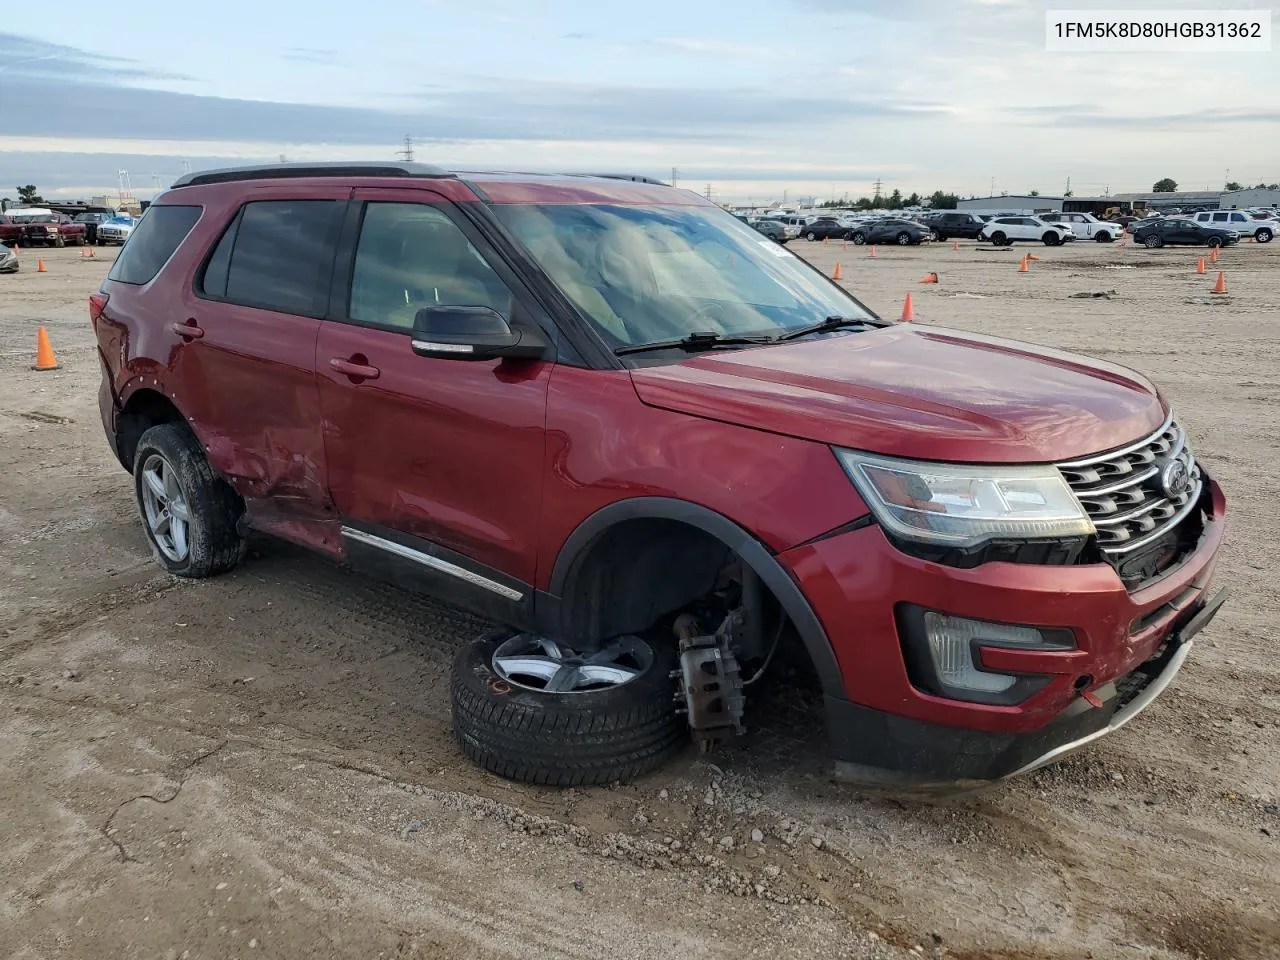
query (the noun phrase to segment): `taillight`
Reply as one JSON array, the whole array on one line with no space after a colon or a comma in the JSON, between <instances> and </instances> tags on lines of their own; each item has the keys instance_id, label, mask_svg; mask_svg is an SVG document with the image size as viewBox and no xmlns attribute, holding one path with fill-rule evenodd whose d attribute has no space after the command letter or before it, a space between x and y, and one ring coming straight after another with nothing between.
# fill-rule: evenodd
<instances>
[{"instance_id":1,"label":"taillight","mask_svg":"<svg viewBox=\"0 0 1280 960\"><path fill-rule=\"evenodd\" d=\"M109 294L101 292L97 292L90 295L89 300L89 309L92 327L96 333L97 321L102 317L109 299Z\"/></svg>"}]
</instances>

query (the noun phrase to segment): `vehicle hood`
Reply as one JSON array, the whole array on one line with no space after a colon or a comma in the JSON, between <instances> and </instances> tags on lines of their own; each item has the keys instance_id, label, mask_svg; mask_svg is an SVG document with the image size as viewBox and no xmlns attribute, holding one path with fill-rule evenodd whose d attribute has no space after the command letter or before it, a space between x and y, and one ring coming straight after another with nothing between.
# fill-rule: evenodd
<instances>
[{"instance_id":1,"label":"vehicle hood","mask_svg":"<svg viewBox=\"0 0 1280 960\"><path fill-rule=\"evenodd\" d=\"M1018 463L1062 461L1115 448L1155 432L1168 414L1158 391L1140 375L1117 366L1023 343L940 328L900 324L880 329L747 349L702 354L681 363L633 369L631 377L641 401L651 406L814 441L888 455L955 462Z\"/></svg>"}]
</instances>

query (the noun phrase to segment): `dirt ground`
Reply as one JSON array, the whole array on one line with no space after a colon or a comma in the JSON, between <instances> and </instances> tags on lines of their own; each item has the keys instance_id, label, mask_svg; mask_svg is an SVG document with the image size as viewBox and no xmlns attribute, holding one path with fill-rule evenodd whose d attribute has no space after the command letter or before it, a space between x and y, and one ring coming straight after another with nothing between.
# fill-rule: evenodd
<instances>
[{"instance_id":1,"label":"dirt ground","mask_svg":"<svg viewBox=\"0 0 1280 960\"><path fill-rule=\"evenodd\" d=\"M1190 431L1196 453L1227 489L1232 517L1217 581L1235 591L1172 688L1127 729L1050 769L986 791L942 799L871 793L828 781L813 689L785 672L756 703L752 733L733 748L704 758L691 751L665 771L630 787L565 791L525 788L483 774L463 759L448 734L447 671L454 648L483 627L468 615L354 577L291 546L263 539L235 574L195 584L170 579L151 563L127 477L108 454L95 406L99 372L85 301L109 267L110 253L82 262L78 250L48 251L44 275L26 250L20 276L0 276L0 956L17 958L432 957L562 958L935 957L968 958L1280 958L1280 791L1276 456L1280 443L1280 244L1247 244L1223 254L1229 295L1210 296L1213 277L1194 274L1197 252L1096 245L1030 249L1041 258L1020 275L1015 252L952 246L880 250L798 242L792 247L828 271L841 260L844 282L877 311L896 318L909 291L918 318L1068 348L1134 366L1160 383ZM51 373L30 371L38 324L46 325L63 367ZM940 274L937 286L915 283L928 270Z\"/></svg>"}]
</instances>

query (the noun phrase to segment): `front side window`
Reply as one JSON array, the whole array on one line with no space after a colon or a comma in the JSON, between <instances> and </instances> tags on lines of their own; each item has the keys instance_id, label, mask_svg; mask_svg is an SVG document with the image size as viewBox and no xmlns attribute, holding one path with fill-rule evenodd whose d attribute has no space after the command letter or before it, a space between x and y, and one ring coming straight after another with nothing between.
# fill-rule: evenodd
<instances>
[{"instance_id":1,"label":"front side window","mask_svg":"<svg viewBox=\"0 0 1280 960\"><path fill-rule=\"evenodd\" d=\"M603 204L496 204L493 211L563 292L616 345L641 344L698 333L772 335L813 324L831 316L870 319L870 314L850 296L778 244L759 235L717 207L677 205L638 206Z\"/></svg>"},{"instance_id":2,"label":"front side window","mask_svg":"<svg viewBox=\"0 0 1280 960\"><path fill-rule=\"evenodd\" d=\"M412 330L417 311L430 306L487 306L510 320L513 300L508 288L457 226L439 209L430 205L374 202L367 206L358 243L352 280L349 316L353 321Z\"/></svg>"}]
</instances>

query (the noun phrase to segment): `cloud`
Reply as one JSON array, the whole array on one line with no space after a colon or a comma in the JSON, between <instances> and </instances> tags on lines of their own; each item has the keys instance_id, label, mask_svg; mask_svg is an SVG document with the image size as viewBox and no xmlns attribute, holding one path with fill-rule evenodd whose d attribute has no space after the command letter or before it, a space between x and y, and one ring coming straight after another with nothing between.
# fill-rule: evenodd
<instances>
[{"instance_id":1,"label":"cloud","mask_svg":"<svg viewBox=\"0 0 1280 960\"><path fill-rule=\"evenodd\" d=\"M1189 129L1254 124L1272 124L1280 122L1280 109L1250 109L1238 108L1167 113L1113 113L1087 103L1056 106L1027 106L1007 108L1007 112L1021 122L1030 121L1041 125L1058 127L1111 128L1166 132Z\"/></svg>"},{"instance_id":2,"label":"cloud","mask_svg":"<svg viewBox=\"0 0 1280 960\"><path fill-rule=\"evenodd\" d=\"M705 56L739 58L766 57L777 53L776 49L767 46L712 39L680 37L667 37L647 41L651 45L688 54Z\"/></svg>"},{"instance_id":3,"label":"cloud","mask_svg":"<svg viewBox=\"0 0 1280 960\"><path fill-rule=\"evenodd\" d=\"M320 65L339 65L344 59L338 50L328 48L290 47L283 52L282 57L287 60Z\"/></svg>"},{"instance_id":4,"label":"cloud","mask_svg":"<svg viewBox=\"0 0 1280 960\"><path fill-rule=\"evenodd\" d=\"M144 67L137 61L120 57L104 55L28 37L0 32L0 75L5 75L4 85L7 89L12 77L41 77L56 78L74 76L80 80L119 83L144 80L191 80L188 76L156 71Z\"/></svg>"},{"instance_id":5,"label":"cloud","mask_svg":"<svg viewBox=\"0 0 1280 960\"><path fill-rule=\"evenodd\" d=\"M800 96L747 87L719 90L496 80L484 78L458 79L462 87L423 87L411 108L388 110L224 98L122 85L114 76L90 83L61 76L18 76L5 80L3 134L18 137L100 137L117 139L218 140L348 144L398 143L406 131L422 140L570 140L645 139L661 142L696 140L780 141L800 128L815 133L827 125L874 119L923 118L945 113L938 103L902 99L851 100L837 96Z\"/></svg>"}]
</instances>

